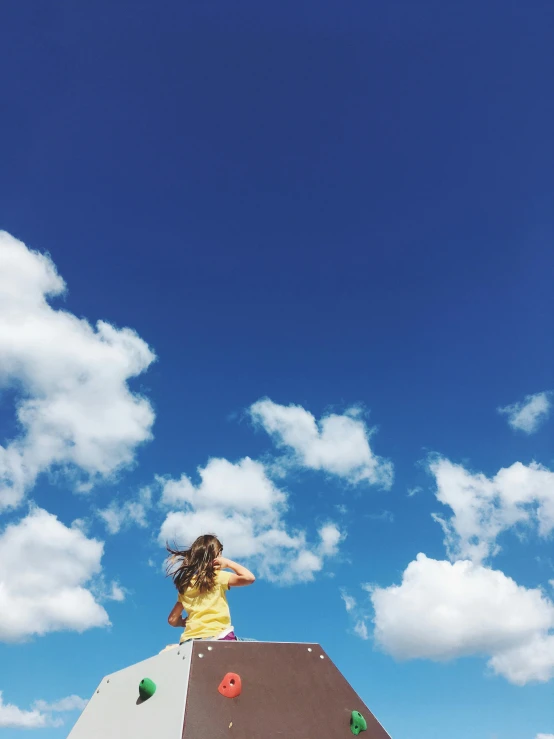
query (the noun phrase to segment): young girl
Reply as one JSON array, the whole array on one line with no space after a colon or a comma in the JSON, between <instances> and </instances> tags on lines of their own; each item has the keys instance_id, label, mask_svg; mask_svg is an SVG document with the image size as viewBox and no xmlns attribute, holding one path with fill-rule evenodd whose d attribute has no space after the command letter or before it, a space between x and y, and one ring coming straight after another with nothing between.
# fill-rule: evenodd
<instances>
[{"instance_id":1,"label":"young girl","mask_svg":"<svg viewBox=\"0 0 554 739\"><path fill-rule=\"evenodd\" d=\"M171 576L179 594L177 602L168 617L168 621L171 626L185 628L179 643L194 639L237 640L232 627L226 592L229 588L250 585L255 581L254 575L244 567L222 556L223 547L218 539L212 535L204 535L197 538L189 549L183 550L166 547L171 555L166 574ZM187 614L186 618L182 616L184 610ZM234 572L223 571L228 568Z\"/></svg>"}]
</instances>

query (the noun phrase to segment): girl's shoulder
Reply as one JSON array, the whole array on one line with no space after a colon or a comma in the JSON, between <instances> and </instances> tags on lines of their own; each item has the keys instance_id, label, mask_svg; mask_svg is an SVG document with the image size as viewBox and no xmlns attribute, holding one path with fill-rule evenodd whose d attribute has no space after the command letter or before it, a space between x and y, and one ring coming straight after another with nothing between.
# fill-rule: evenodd
<instances>
[{"instance_id":1,"label":"girl's shoulder","mask_svg":"<svg viewBox=\"0 0 554 739\"><path fill-rule=\"evenodd\" d=\"M223 570L217 570L216 575L215 582L220 585L224 586L228 585L231 574L229 571Z\"/></svg>"}]
</instances>

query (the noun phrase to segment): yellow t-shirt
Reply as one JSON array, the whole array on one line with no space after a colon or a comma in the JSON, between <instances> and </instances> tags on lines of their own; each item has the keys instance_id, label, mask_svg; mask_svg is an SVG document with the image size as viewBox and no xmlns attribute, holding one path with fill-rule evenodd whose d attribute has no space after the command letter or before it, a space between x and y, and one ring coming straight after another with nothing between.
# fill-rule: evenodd
<instances>
[{"instance_id":1,"label":"yellow t-shirt","mask_svg":"<svg viewBox=\"0 0 554 739\"><path fill-rule=\"evenodd\" d=\"M226 593L229 588L230 572L219 570L215 574L214 589L210 592L201 594L194 586L187 589L184 594L179 593L179 600L187 614L186 626L179 643L181 643L192 638L216 637L232 630L229 607L227 602Z\"/></svg>"}]
</instances>

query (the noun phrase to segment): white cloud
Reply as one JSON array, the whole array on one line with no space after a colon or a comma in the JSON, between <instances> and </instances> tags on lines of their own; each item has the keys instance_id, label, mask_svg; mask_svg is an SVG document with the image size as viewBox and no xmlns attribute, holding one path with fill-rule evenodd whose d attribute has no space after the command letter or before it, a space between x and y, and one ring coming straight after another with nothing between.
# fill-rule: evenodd
<instances>
[{"instance_id":1,"label":"white cloud","mask_svg":"<svg viewBox=\"0 0 554 739\"><path fill-rule=\"evenodd\" d=\"M488 656L488 665L496 672L517 685L533 681L548 681L554 674L554 603L539 589L526 589L503 573L466 560L454 562L432 560L420 553L403 573L402 583L385 588L368 587L375 612L374 637L384 650L399 659L425 658L437 661L472 655Z\"/></svg>"},{"instance_id":2,"label":"white cloud","mask_svg":"<svg viewBox=\"0 0 554 739\"><path fill-rule=\"evenodd\" d=\"M330 523L321 527L319 531L320 540L319 553L323 556L335 556L338 552L338 547L343 537L343 536L337 527L334 523Z\"/></svg>"},{"instance_id":3,"label":"white cloud","mask_svg":"<svg viewBox=\"0 0 554 739\"><path fill-rule=\"evenodd\" d=\"M242 512L250 512L254 510L271 514L287 500L285 494L277 488L267 476L263 464L246 457L236 463L232 463L225 459L219 458L211 458L204 468L199 469L201 484L196 488L185 474L177 481L170 480L165 482L163 489L162 502L167 505L177 505L188 504L193 507L211 508L215 506Z\"/></svg>"},{"instance_id":4,"label":"white cloud","mask_svg":"<svg viewBox=\"0 0 554 739\"><path fill-rule=\"evenodd\" d=\"M130 500L120 503L115 500L110 503L108 507L97 511L98 516L103 520L107 530L110 534L116 534L134 524L145 529L148 525L148 513L151 507L151 492L150 488L146 487L140 490L137 500Z\"/></svg>"},{"instance_id":5,"label":"white cloud","mask_svg":"<svg viewBox=\"0 0 554 739\"><path fill-rule=\"evenodd\" d=\"M368 519L377 521L381 521L387 523L394 523L394 514L388 510L384 510L379 513L366 514Z\"/></svg>"},{"instance_id":6,"label":"white cloud","mask_svg":"<svg viewBox=\"0 0 554 739\"><path fill-rule=\"evenodd\" d=\"M354 630L355 634L364 640L369 640L369 634L366 622L363 620L359 620L355 623Z\"/></svg>"},{"instance_id":7,"label":"white cloud","mask_svg":"<svg viewBox=\"0 0 554 739\"><path fill-rule=\"evenodd\" d=\"M63 719L55 718L50 714L77 711L82 711L88 702L75 694L51 703L41 700L35 701L31 710L24 710L12 704L3 702L2 691L0 691L0 728L33 729L51 727L59 727L63 725Z\"/></svg>"},{"instance_id":8,"label":"white cloud","mask_svg":"<svg viewBox=\"0 0 554 739\"><path fill-rule=\"evenodd\" d=\"M35 701L34 706L37 710L48 712L60 712L83 711L89 701L76 695L72 695L51 703L41 700Z\"/></svg>"},{"instance_id":9,"label":"white cloud","mask_svg":"<svg viewBox=\"0 0 554 739\"><path fill-rule=\"evenodd\" d=\"M369 630L367 624L367 609L360 606L355 598L342 589L341 592L341 597L344 603L349 618L353 625L353 633L363 640L369 640Z\"/></svg>"},{"instance_id":10,"label":"white cloud","mask_svg":"<svg viewBox=\"0 0 554 739\"><path fill-rule=\"evenodd\" d=\"M35 708L31 710L24 710L10 703L4 703L2 690L0 693L0 728L8 728L27 729L44 728L50 726L58 726L62 725L62 721L53 719L48 715Z\"/></svg>"},{"instance_id":11,"label":"white cloud","mask_svg":"<svg viewBox=\"0 0 554 739\"><path fill-rule=\"evenodd\" d=\"M103 574L100 574L94 578L89 587L90 591L98 603L103 603L107 601L122 602L124 601L128 591L120 585L116 580L108 584Z\"/></svg>"},{"instance_id":12,"label":"white cloud","mask_svg":"<svg viewBox=\"0 0 554 739\"><path fill-rule=\"evenodd\" d=\"M249 410L254 423L264 428L278 447L284 447L291 450L295 463L311 469L324 471L342 478L353 484L364 482L390 488L393 480L393 467L391 462L375 455L370 446L371 431L359 416L359 412L354 407L342 415L332 414L325 416L318 422L310 412L297 405L282 406L267 399L263 399L253 404Z\"/></svg>"},{"instance_id":13,"label":"white cloud","mask_svg":"<svg viewBox=\"0 0 554 739\"><path fill-rule=\"evenodd\" d=\"M52 631L71 630L81 632L90 628L110 625L108 615L87 586L100 574L103 543L94 539L88 539L79 528L68 528L53 515L42 509L34 508L21 521L7 525L0 534L0 630L0 641L20 641L32 635L42 635Z\"/></svg>"},{"instance_id":14,"label":"white cloud","mask_svg":"<svg viewBox=\"0 0 554 739\"><path fill-rule=\"evenodd\" d=\"M284 520L287 507L287 495L274 484L261 463L247 457L234 464L225 459L210 459L205 467L198 470L201 483L195 486L185 474L178 480L157 479L162 486L162 505L183 508L168 513L160 531L160 542L173 541L187 546L199 535L210 532L217 534L224 544L226 555L236 559L245 558L252 559L260 576L283 583L312 580L316 572L322 569L325 559L336 555L342 535L334 523L327 523L319 527L317 543L309 545L304 530L289 531Z\"/></svg>"},{"instance_id":15,"label":"white cloud","mask_svg":"<svg viewBox=\"0 0 554 739\"><path fill-rule=\"evenodd\" d=\"M125 589L121 587L118 583L114 581L111 585L111 591L108 597L108 600L112 600L118 602L124 601L126 593Z\"/></svg>"},{"instance_id":16,"label":"white cloud","mask_svg":"<svg viewBox=\"0 0 554 739\"><path fill-rule=\"evenodd\" d=\"M444 529L446 536L445 542L450 558L467 558L480 562L499 551L497 537L503 532L517 524L537 524L539 535L545 537L554 529L554 473L536 462L526 466L519 462L501 470L491 479L480 473L472 474L463 467L443 458L438 458L430 464L430 469L436 480L438 500L452 509L453 515L448 519L438 516L434 516Z\"/></svg>"},{"instance_id":17,"label":"white cloud","mask_svg":"<svg viewBox=\"0 0 554 739\"><path fill-rule=\"evenodd\" d=\"M341 597L345 604L346 610L348 612L352 612L356 608L357 604L356 599L352 596L345 592L347 591L341 590Z\"/></svg>"},{"instance_id":18,"label":"white cloud","mask_svg":"<svg viewBox=\"0 0 554 739\"><path fill-rule=\"evenodd\" d=\"M545 682L554 677L554 602L539 588L524 588L502 572L483 565L483 561L499 552L497 540L500 534L516 526L535 527L540 536L547 536L554 528L554 473L539 464L524 465L518 462L489 478L479 473L472 473L444 458L437 457L428 466L436 479L436 498L453 512L450 516L433 516L445 532L445 544L451 561L434 560L420 554L404 571L401 584L387 587L363 586L370 596L374 611L374 638L384 651L400 659L449 660L471 655L486 657L489 669L518 686L534 681ZM358 610L353 616L365 622L362 611Z\"/></svg>"},{"instance_id":19,"label":"white cloud","mask_svg":"<svg viewBox=\"0 0 554 739\"><path fill-rule=\"evenodd\" d=\"M541 733L536 735L535 739L554 739L554 734L547 734Z\"/></svg>"},{"instance_id":20,"label":"white cloud","mask_svg":"<svg viewBox=\"0 0 554 739\"><path fill-rule=\"evenodd\" d=\"M71 527L80 530L84 535L88 534L90 527L90 519L77 518L71 522Z\"/></svg>"},{"instance_id":21,"label":"white cloud","mask_svg":"<svg viewBox=\"0 0 554 739\"><path fill-rule=\"evenodd\" d=\"M554 677L554 633L537 633L530 641L494 655L489 663L496 673L503 675L511 682L518 685L524 685L530 681L546 682Z\"/></svg>"},{"instance_id":22,"label":"white cloud","mask_svg":"<svg viewBox=\"0 0 554 739\"><path fill-rule=\"evenodd\" d=\"M498 408L498 412L508 416L508 424L515 430L520 430L528 434L536 432L542 423L548 418L551 408L551 392L542 392L531 395L527 395L524 400L504 407Z\"/></svg>"},{"instance_id":23,"label":"white cloud","mask_svg":"<svg viewBox=\"0 0 554 739\"><path fill-rule=\"evenodd\" d=\"M65 311L52 308L46 300L65 293L65 284L49 257L31 250L5 232L0 231L0 387L14 389L17 399L15 408L20 434L0 448L0 509L17 507L41 472L56 469L69 472L77 478L76 487L82 490L90 489L97 477L108 477L122 467L133 462L136 446L150 438L154 414L149 401L129 389L128 381L144 372L155 358L147 344L131 329L118 329L100 320L94 328L85 320Z\"/></svg>"}]
</instances>

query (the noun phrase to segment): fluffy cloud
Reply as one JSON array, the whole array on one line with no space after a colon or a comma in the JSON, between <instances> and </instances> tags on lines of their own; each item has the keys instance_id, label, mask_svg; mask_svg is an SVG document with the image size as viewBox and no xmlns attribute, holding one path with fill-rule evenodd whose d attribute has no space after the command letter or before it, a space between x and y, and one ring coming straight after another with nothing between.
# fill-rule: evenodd
<instances>
[{"instance_id":1,"label":"fluffy cloud","mask_svg":"<svg viewBox=\"0 0 554 739\"><path fill-rule=\"evenodd\" d=\"M554 473L541 465L534 463L527 466L519 462L501 470L491 479L482 474L472 474L463 467L443 458L438 458L430 464L430 469L436 480L437 488L436 495L438 500L452 509L453 514L448 520L440 516L434 517L442 526L446 535L445 543L451 558L468 558L478 562L498 552L497 536L517 524L537 523L539 536L547 536L554 528Z\"/></svg>"},{"instance_id":2,"label":"fluffy cloud","mask_svg":"<svg viewBox=\"0 0 554 739\"><path fill-rule=\"evenodd\" d=\"M547 536L554 529L554 473L538 464L524 465L519 462L501 470L492 478L467 471L464 467L439 457L430 462L430 470L436 479L436 498L451 509L451 516L434 516L445 532L445 542L451 561L433 560L421 554L405 569L401 584L384 588L368 586L374 611L374 637L384 650L398 658L444 660L473 655L486 656L491 670L519 686L532 681L546 681L554 677L554 604L540 588L529 589L519 585L502 572L483 565L483 561L499 552L497 540L500 534L515 526L535 525L540 536Z\"/></svg>"},{"instance_id":3,"label":"fluffy cloud","mask_svg":"<svg viewBox=\"0 0 554 739\"><path fill-rule=\"evenodd\" d=\"M199 535L209 532L216 533L224 543L225 553L231 557L252 559L260 576L283 583L311 580L316 572L322 569L325 559L336 555L342 535L333 522L319 527L317 543L309 545L304 530L288 531L283 517L287 509L287 495L273 483L262 464L247 457L235 463L222 459L211 459L204 468L199 469L200 484L195 485L185 474L178 480L157 478L162 487L161 503L172 508L182 508L168 513L160 531L160 542L174 541L187 546Z\"/></svg>"},{"instance_id":4,"label":"fluffy cloud","mask_svg":"<svg viewBox=\"0 0 554 739\"><path fill-rule=\"evenodd\" d=\"M152 499L150 488L146 487L140 490L137 500L130 500L120 503L114 500L110 503L108 507L97 511L98 516L103 520L107 530L110 534L116 534L134 524L145 529L148 525L148 513L151 507Z\"/></svg>"},{"instance_id":5,"label":"fluffy cloud","mask_svg":"<svg viewBox=\"0 0 554 739\"><path fill-rule=\"evenodd\" d=\"M133 462L136 446L150 438L154 414L149 401L129 389L128 381L144 372L155 358L145 342L133 330L116 328L100 320L94 328L85 320L65 311L52 308L47 300L65 293L65 284L49 257L31 250L5 232L0 232L0 387L12 389L16 397L16 415L20 434L0 449L0 510L17 506L41 472L54 468L71 471L81 489L88 489L97 477L108 477L120 468Z\"/></svg>"},{"instance_id":6,"label":"fluffy cloud","mask_svg":"<svg viewBox=\"0 0 554 739\"><path fill-rule=\"evenodd\" d=\"M69 696L52 703L48 703L42 700L36 701L31 710L24 710L12 704L3 703L2 691L0 691L0 728L32 729L50 727L58 727L63 725L63 719L52 717L53 713L77 711L82 711L88 702L76 695Z\"/></svg>"},{"instance_id":7,"label":"fluffy cloud","mask_svg":"<svg viewBox=\"0 0 554 739\"><path fill-rule=\"evenodd\" d=\"M291 450L295 463L311 469L324 471L342 478L353 484L364 482L390 488L393 480L393 467L391 462L375 455L370 446L371 431L360 417L357 409L351 409L342 415L332 414L325 416L318 422L312 414L301 406L293 405L285 406L277 404L268 399L264 399L253 404L249 411L255 424L264 428L278 447L284 447Z\"/></svg>"},{"instance_id":8,"label":"fluffy cloud","mask_svg":"<svg viewBox=\"0 0 554 739\"><path fill-rule=\"evenodd\" d=\"M195 508L207 508L218 507L240 512L250 512L255 510L272 516L276 509L284 505L286 498L285 494L277 488L267 476L263 465L247 457L236 463L232 463L225 459L217 458L210 459L207 465L199 470L200 485L196 488L185 474L177 481L168 480L163 487L162 502L168 505L176 505L187 504Z\"/></svg>"},{"instance_id":9,"label":"fluffy cloud","mask_svg":"<svg viewBox=\"0 0 554 739\"><path fill-rule=\"evenodd\" d=\"M489 663L497 673L503 675L514 684L523 685L532 681L546 682L554 677L554 633L537 633L530 641L522 644L493 656Z\"/></svg>"},{"instance_id":10,"label":"fluffy cloud","mask_svg":"<svg viewBox=\"0 0 554 739\"><path fill-rule=\"evenodd\" d=\"M539 589L526 589L503 573L466 560L454 562L432 560L420 553L404 572L401 584L386 588L368 587L375 614L374 637L384 650L399 659L425 658L437 661L472 655L486 655L493 670L515 684L524 684L530 681L548 681L554 674L554 637L550 632L554 627L554 603Z\"/></svg>"},{"instance_id":11,"label":"fluffy cloud","mask_svg":"<svg viewBox=\"0 0 554 739\"><path fill-rule=\"evenodd\" d=\"M554 473L538 464L524 465L519 462L501 470L492 478L470 472L446 459L437 457L430 464L430 470L436 479L436 498L451 509L451 516L434 516L445 532L445 542L451 561L433 560L420 553L404 572L401 584L384 587L366 586L374 611L374 639L385 651L400 659L417 659L448 660L471 655L486 656L490 669L515 684L522 685L532 681L547 681L554 676L554 604L540 588L524 588L502 572L483 565L483 561L499 552L497 540L500 534L517 525L535 525L540 536L547 536L554 528ZM349 615L360 620L360 611Z\"/></svg>"},{"instance_id":12,"label":"fluffy cloud","mask_svg":"<svg viewBox=\"0 0 554 739\"><path fill-rule=\"evenodd\" d=\"M535 739L554 739L554 734L549 734L539 733L541 734L537 734Z\"/></svg>"},{"instance_id":13,"label":"fluffy cloud","mask_svg":"<svg viewBox=\"0 0 554 739\"><path fill-rule=\"evenodd\" d=\"M25 518L4 528L0 535L0 624L0 641L20 641L32 635L42 635L49 632L64 630L84 631L89 628L109 625L108 615L91 591L90 585L101 572L102 542L87 538L79 528L68 528L53 515L35 507Z\"/></svg>"},{"instance_id":14,"label":"fluffy cloud","mask_svg":"<svg viewBox=\"0 0 554 739\"><path fill-rule=\"evenodd\" d=\"M528 434L533 434L548 417L551 409L551 392L542 392L526 396L524 401L515 403L504 407L498 408L498 412L507 415L509 425L515 430L520 430Z\"/></svg>"}]
</instances>

